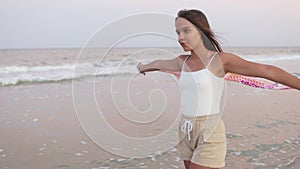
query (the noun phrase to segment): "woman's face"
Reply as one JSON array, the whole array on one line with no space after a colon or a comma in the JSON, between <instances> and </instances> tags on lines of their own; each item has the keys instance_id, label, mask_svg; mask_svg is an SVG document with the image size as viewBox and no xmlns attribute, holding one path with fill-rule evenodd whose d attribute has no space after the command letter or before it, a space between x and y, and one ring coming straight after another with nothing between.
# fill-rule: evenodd
<instances>
[{"instance_id":1,"label":"woman's face","mask_svg":"<svg viewBox=\"0 0 300 169\"><path fill-rule=\"evenodd\" d=\"M176 30L178 37L178 41L181 45L182 46L184 51L191 51L197 48L202 42L200 34L196 27L190 22L187 20L183 18L180 17L176 19L175 24Z\"/></svg>"}]
</instances>

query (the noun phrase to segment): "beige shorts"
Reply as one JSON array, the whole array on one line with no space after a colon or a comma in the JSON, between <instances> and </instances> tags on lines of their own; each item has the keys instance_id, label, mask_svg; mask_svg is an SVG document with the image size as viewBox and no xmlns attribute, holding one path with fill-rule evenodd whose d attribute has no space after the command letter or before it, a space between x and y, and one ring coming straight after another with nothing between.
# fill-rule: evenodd
<instances>
[{"instance_id":1,"label":"beige shorts","mask_svg":"<svg viewBox=\"0 0 300 169\"><path fill-rule=\"evenodd\" d=\"M179 157L183 160L189 161L195 164L207 167L216 168L220 168L225 166L226 146L226 136L224 124L222 119L220 115L213 115L209 116L202 116L194 118L189 118L183 117L180 123L179 128L179 137L180 141L178 146L179 152Z\"/></svg>"}]
</instances>

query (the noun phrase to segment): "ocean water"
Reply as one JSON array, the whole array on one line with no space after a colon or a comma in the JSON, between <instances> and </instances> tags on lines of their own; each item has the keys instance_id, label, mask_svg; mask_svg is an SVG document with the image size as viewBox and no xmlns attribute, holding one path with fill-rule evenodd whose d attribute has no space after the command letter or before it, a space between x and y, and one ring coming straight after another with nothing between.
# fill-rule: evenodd
<instances>
[{"instance_id":1,"label":"ocean water","mask_svg":"<svg viewBox=\"0 0 300 169\"><path fill-rule=\"evenodd\" d=\"M156 59L165 59L174 57L184 53L181 48L116 48L112 49L30 49L15 49L0 50L0 87L39 83L56 83L75 80L79 81L94 78L104 78L114 76L120 76L133 75L138 73L136 67L139 62L146 63ZM234 53L247 60L263 63L279 65L284 62L283 68L289 71L300 71L300 47L286 48L263 48L225 48L224 51ZM291 70L288 64L295 64Z\"/></svg>"}]
</instances>

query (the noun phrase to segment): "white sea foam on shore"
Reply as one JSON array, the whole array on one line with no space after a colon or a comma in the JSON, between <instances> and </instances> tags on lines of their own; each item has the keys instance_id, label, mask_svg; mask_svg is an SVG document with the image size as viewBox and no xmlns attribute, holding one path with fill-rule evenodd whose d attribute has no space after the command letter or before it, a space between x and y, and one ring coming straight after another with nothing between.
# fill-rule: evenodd
<instances>
[{"instance_id":1,"label":"white sea foam on shore","mask_svg":"<svg viewBox=\"0 0 300 169\"><path fill-rule=\"evenodd\" d=\"M138 73L135 65L139 62L146 63L157 58L163 58L167 54L163 51L171 51L171 53L182 53L179 48L174 48L157 50L147 51L146 56L134 55L135 51L142 50L144 49L136 49L127 48L123 49L114 49L105 59L101 59L97 54L93 55L82 56L81 61L77 63L75 62L78 55L78 49L69 49L59 50L55 49L23 50L0 50L0 57L3 61L0 65L0 86L8 86L21 85L25 83L53 83L65 81L78 80L89 78L98 78L112 76L132 75ZM232 48L230 50L236 53L240 56L250 61L263 62L290 61L300 61L300 48Z\"/></svg>"}]
</instances>

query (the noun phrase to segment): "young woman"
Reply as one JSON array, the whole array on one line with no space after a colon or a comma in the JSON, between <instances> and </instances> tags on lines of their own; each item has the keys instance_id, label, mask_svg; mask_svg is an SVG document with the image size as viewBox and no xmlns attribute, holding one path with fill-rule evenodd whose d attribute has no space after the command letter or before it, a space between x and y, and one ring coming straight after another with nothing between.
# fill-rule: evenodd
<instances>
[{"instance_id":1,"label":"young woman","mask_svg":"<svg viewBox=\"0 0 300 169\"><path fill-rule=\"evenodd\" d=\"M157 60L147 64L138 63L137 67L139 72L144 74L150 71L159 71L182 72L179 81L181 90L182 108L182 119L179 131L180 142L179 147L180 156L184 161L185 169L198 169L219 168L225 166L226 144L226 135L223 122L220 118L220 107L223 91L224 77L227 72L248 76L260 77L289 86L296 89L300 90L300 79L275 66L256 63L245 60L233 54L223 52L210 27L206 17L200 10L180 10L176 18L175 23L176 31L178 35L178 40L184 51L189 51L191 55L181 55L175 58L167 60Z\"/></svg>"}]
</instances>

